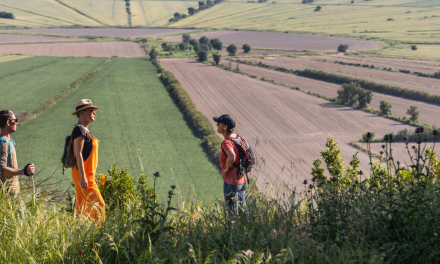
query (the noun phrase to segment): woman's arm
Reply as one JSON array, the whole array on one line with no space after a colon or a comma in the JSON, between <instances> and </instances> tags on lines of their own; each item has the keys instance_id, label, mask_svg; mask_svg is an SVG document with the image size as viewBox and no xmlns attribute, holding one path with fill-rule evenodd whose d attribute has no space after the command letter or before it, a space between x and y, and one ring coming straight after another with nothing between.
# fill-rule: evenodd
<instances>
[{"instance_id":1,"label":"woman's arm","mask_svg":"<svg viewBox=\"0 0 440 264\"><path fill-rule=\"evenodd\" d=\"M85 141L85 137L81 135L74 140L74 145L76 161L78 170L80 173L80 182L81 188L86 189L88 188L88 184L84 168L84 162L82 154L83 146Z\"/></svg>"}]
</instances>

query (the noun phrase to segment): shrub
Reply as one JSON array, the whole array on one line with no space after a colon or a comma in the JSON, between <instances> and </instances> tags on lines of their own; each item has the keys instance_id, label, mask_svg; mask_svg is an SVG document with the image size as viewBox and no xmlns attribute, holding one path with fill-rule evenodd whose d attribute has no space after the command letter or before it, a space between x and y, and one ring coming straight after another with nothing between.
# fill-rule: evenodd
<instances>
[{"instance_id":1,"label":"shrub","mask_svg":"<svg viewBox=\"0 0 440 264\"><path fill-rule=\"evenodd\" d=\"M168 46L169 45L165 42L161 44L162 49L166 51Z\"/></svg>"},{"instance_id":2,"label":"shrub","mask_svg":"<svg viewBox=\"0 0 440 264\"><path fill-rule=\"evenodd\" d=\"M194 15L196 13L196 9L192 7L189 7L188 10L188 14L190 15Z\"/></svg>"},{"instance_id":3,"label":"shrub","mask_svg":"<svg viewBox=\"0 0 440 264\"><path fill-rule=\"evenodd\" d=\"M394 21L394 19L392 18L388 18L387 21Z\"/></svg>"},{"instance_id":4,"label":"shrub","mask_svg":"<svg viewBox=\"0 0 440 264\"><path fill-rule=\"evenodd\" d=\"M320 11L322 9L321 6L317 6L314 10L315 11Z\"/></svg>"},{"instance_id":5,"label":"shrub","mask_svg":"<svg viewBox=\"0 0 440 264\"><path fill-rule=\"evenodd\" d=\"M213 55L213 59L216 65L219 65L219 63L221 59L221 55L219 54L214 53Z\"/></svg>"},{"instance_id":6,"label":"shrub","mask_svg":"<svg viewBox=\"0 0 440 264\"><path fill-rule=\"evenodd\" d=\"M236 54L237 50L237 46L235 44L231 44L226 48L228 49L226 49L230 56L234 56Z\"/></svg>"},{"instance_id":7,"label":"shrub","mask_svg":"<svg viewBox=\"0 0 440 264\"><path fill-rule=\"evenodd\" d=\"M185 43L189 43L191 39L191 36L188 34L183 34L182 37L182 42Z\"/></svg>"},{"instance_id":8,"label":"shrub","mask_svg":"<svg viewBox=\"0 0 440 264\"><path fill-rule=\"evenodd\" d=\"M208 37L204 36L202 36L199 40L199 44L204 45L202 44L207 44L209 41Z\"/></svg>"},{"instance_id":9,"label":"shrub","mask_svg":"<svg viewBox=\"0 0 440 264\"><path fill-rule=\"evenodd\" d=\"M242 47L244 51L244 53L249 53L251 51L252 47L248 44L244 44Z\"/></svg>"},{"instance_id":10,"label":"shrub","mask_svg":"<svg viewBox=\"0 0 440 264\"><path fill-rule=\"evenodd\" d=\"M410 106L409 110L408 108L406 114L410 115L411 116L411 120L413 121L417 121L420 112L417 109L419 108L416 106Z\"/></svg>"},{"instance_id":11,"label":"shrub","mask_svg":"<svg viewBox=\"0 0 440 264\"><path fill-rule=\"evenodd\" d=\"M179 50L182 51L186 50L188 47L186 43L179 43L178 47L179 45Z\"/></svg>"},{"instance_id":12,"label":"shrub","mask_svg":"<svg viewBox=\"0 0 440 264\"><path fill-rule=\"evenodd\" d=\"M206 51L204 50L200 50L197 54L198 57L198 61L201 62L206 61L208 57L208 55Z\"/></svg>"},{"instance_id":13,"label":"shrub","mask_svg":"<svg viewBox=\"0 0 440 264\"><path fill-rule=\"evenodd\" d=\"M411 48L411 50L417 50L417 46L416 45L412 45Z\"/></svg>"},{"instance_id":14,"label":"shrub","mask_svg":"<svg viewBox=\"0 0 440 264\"><path fill-rule=\"evenodd\" d=\"M194 46L193 44L193 48L195 52L198 52L200 49L200 45L199 44L195 44Z\"/></svg>"},{"instance_id":15,"label":"shrub","mask_svg":"<svg viewBox=\"0 0 440 264\"><path fill-rule=\"evenodd\" d=\"M150 59L154 59L154 61L157 57L159 53L155 48L156 47L152 47L149 53Z\"/></svg>"},{"instance_id":16,"label":"shrub","mask_svg":"<svg viewBox=\"0 0 440 264\"><path fill-rule=\"evenodd\" d=\"M362 88L359 84L353 82L349 84L343 84L341 90L340 88L337 92L338 94L338 98L341 103L350 106L354 106L357 102L360 109L364 108L368 105L367 104L371 103L372 97L373 95L371 90L367 90Z\"/></svg>"},{"instance_id":17,"label":"shrub","mask_svg":"<svg viewBox=\"0 0 440 264\"><path fill-rule=\"evenodd\" d=\"M166 46L165 50L167 51L171 51L170 52L174 51L175 47L175 45L171 43L170 43Z\"/></svg>"},{"instance_id":18,"label":"shrub","mask_svg":"<svg viewBox=\"0 0 440 264\"><path fill-rule=\"evenodd\" d=\"M187 14L181 14L181 19L183 19L187 18Z\"/></svg>"},{"instance_id":19,"label":"shrub","mask_svg":"<svg viewBox=\"0 0 440 264\"><path fill-rule=\"evenodd\" d=\"M176 21L180 19L181 18L181 14L177 12L174 14L174 17Z\"/></svg>"},{"instance_id":20,"label":"shrub","mask_svg":"<svg viewBox=\"0 0 440 264\"><path fill-rule=\"evenodd\" d=\"M381 114L385 116L392 115L391 111L392 105L388 102L384 101L386 100L381 100L380 103L380 108Z\"/></svg>"},{"instance_id":21,"label":"shrub","mask_svg":"<svg viewBox=\"0 0 440 264\"><path fill-rule=\"evenodd\" d=\"M198 44L197 40L195 39L189 39L189 44L193 46Z\"/></svg>"},{"instance_id":22,"label":"shrub","mask_svg":"<svg viewBox=\"0 0 440 264\"><path fill-rule=\"evenodd\" d=\"M170 18L169 21L170 22L174 22L176 20L174 18Z\"/></svg>"},{"instance_id":23,"label":"shrub","mask_svg":"<svg viewBox=\"0 0 440 264\"><path fill-rule=\"evenodd\" d=\"M346 52L348 49L348 45L344 44L340 44L337 49L338 52Z\"/></svg>"},{"instance_id":24,"label":"shrub","mask_svg":"<svg viewBox=\"0 0 440 264\"><path fill-rule=\"evenodd\" d=\"M6 12L0 12L0 18L9 19L15 19L14 15L12 13Z\"/></svg>"},{"instance_id":25,"label":"shrub","mask_svg":"<svg viewBox=\"0 0 440 264\"><path fill-rule=\"evenodd\" d=\"M440 79L440 71L438 71L434 73L434 78Z\"/></svg>"}]
</instances>

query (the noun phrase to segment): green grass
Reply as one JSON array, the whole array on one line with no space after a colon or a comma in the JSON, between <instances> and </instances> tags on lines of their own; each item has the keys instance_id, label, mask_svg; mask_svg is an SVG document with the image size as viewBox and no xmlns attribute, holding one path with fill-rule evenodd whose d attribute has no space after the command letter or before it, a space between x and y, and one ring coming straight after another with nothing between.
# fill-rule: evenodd
<instances>
[{"instance_id":1,"label":"green grass","mask_svg":"<svg viewBox=\"0 0 440 264\"><path fill-rule=\"evenodd\" d=\"M0 79L4 78L8 76L16 74L22 72L28 71L39 67L43 67L50 64L66 59L65 57L33 57L35 58L31 58L23 60L13 61L6 63L1 63L0 66Z\"/></svg>"},{"instance_id":2,"label":"green grass","mask_svg":"<svg viewBox=\"0 0 440 264\"><path fill-rule=\"evenodd\" d=\"M47 169L37 176L41 179L46 177L53 171L61 172L60 156L63 148L64 139L72 130L78 118L70 115L79 99L88 98L101 109L97 111L96 122L90 125L91 132L100 140L98 173L105 173L114 162L120 167L127 167L131 176L137 179L141 172L141 162L145 173L151 177L155 171L160 171L161 177L158 186L161 202L172 183L178 185L184 197L191 185L195 190L195 195L214 198L219 198L222 192L222 180L217 169L209 160L202 148L202 142L192 134L178 109L174 104L168 93L158 79L150 63L143 59L116 58L107 66L78 89L71 93L43 114L19 127L18 132L12 135L18 144L17 153L20 164L34 162L38 170ZM61 177L70 181L70 169Z\"/></svg>"},{"instance_id":3,"label":"green grass","mask_svg":"<svg viewBox=\"0 0 440 264\"><path fill-rule=\"evenodd\" d=\"M106 58L84 58L72 58L44 67L19 74L0 80L0 87L8 92L7 99L2 102L2 108L11 110L16 113L28 110L33 111L57 94L69 86L86 73L96 68L105 61ZM0 65L4 67L8 65L8 63Z\"/></svg>"},{"instance_id":4,"label":"green grass","mask_svg":"<svg viewBox=\"0 0 440 264\"><path fill-rule=\"evenodd\" d=\"M427 59L440 61L440 45L424 45L416 44L418 50L411 50L411 45L402 45L398 47L366 52L368 54L375 54L384 56L393 57L417 59Z\"/></svg>"}]
</instances>

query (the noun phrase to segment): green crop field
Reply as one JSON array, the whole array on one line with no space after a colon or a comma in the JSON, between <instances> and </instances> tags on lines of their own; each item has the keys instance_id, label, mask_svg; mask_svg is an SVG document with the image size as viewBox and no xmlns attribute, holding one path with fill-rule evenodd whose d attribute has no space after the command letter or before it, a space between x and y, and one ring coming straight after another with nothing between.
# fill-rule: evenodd
<instances>
[{"instance_id":1,"label":"green crop field","mask_svg":"<svg viewBox=\"0 0 440 264\"><path fill-rule=\"evenodd\" d=\"M0 63L10 62L13 61L25 59L29 58L33 58L35 56L29 55L8 55L4 56L0 56Z\"/></svg>"},{"instance_id":2,"label":"green crop field","mask_svg":"<svg viewBox=\"0 0 440 264\"><path fill-rule=\"evenodd\" d=\"M412 50L411 47L413 45L402 45L399 47L386 49L369 51L365 54L373 54L382 55L386 57L406 58L419 59L429 58L431 60L440 60L440 45L416 45L418 50Z\"/></svg>"},{"instance_id":3,"label":"green crop field","mask_svg":"<svg viewBox=\"0 0 440 264\"><path fill-rule=\"evenodd\" d=\"M105 61L105 58L68 58L64 60L50 65L26 72L14 75L0 80L0 86L4 91L8 91L8 100L3 100L2 104L2 108L11 110L16 113L28 110L32 112L45 103L49 99L69 86L86 73L96 68Z\"/></svg>"},{"instance_id":4,"label":"green crop field","mask_svg":"<svg viewBox=\"0 0 440 264\"><path fill-rule=\"evenodd\" d=\"M23 72L30 71L30 70L46 66L57 62L66 59L62 57L35 57L24 60L13 61L6 63L0 63L0 80L6 77ZM0 57L0 59L6 57L6 56Z\"/></svg>"},{"instance_id":5,"label":"green crop field","mask_svg":"<svg viewBox=\"0 0 440 264\"><path fill-rule=\"evenodd\" d=\"M61 171L60 156L62 152L65 137L70 133L77 119L72 113L77 101L87 97L100 107L96 116L96 122L90 125L91 132L100 140L98 173L105 173L114 162L120 167L127 167L131 176L137 180L142 168L148 176L149 183L153 184L153 172L160 171L161 176L156 183L162 200L172 184L178 185L183 196L186 197L187 191L192 185L198 197L220 198L222 191L222 180L217 169L209 160L202 148L202 142L191 132L182 116L156 75L150 63L143 59L116 58L97 74L41 115L20 126L17 132L12 136L18 145L17 150L20 166L27 162L35 162L37 170L46 169L36 177L42 180L56 170L57 178L70 180L70 169L63 175L59 175Z\"/></svg>"}]
</instances>

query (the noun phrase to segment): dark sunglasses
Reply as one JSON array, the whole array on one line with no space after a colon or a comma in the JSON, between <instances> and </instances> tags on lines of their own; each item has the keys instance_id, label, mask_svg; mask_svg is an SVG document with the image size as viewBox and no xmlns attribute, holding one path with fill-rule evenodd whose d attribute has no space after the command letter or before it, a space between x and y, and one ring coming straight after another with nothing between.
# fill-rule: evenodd
<instances>
[{"instance_id":1,"label":"dark sunglasses","mask_svg":"<svg viewBox=\"0 0 440 264\"><path fill-rule=\"evenodd\" d=\"M14 122L16 125L18 123L18 119L9 119L9 120Z\"/></svg>"}]
</instances>

